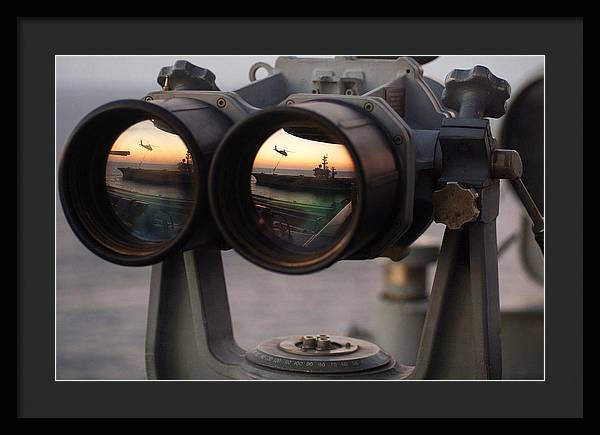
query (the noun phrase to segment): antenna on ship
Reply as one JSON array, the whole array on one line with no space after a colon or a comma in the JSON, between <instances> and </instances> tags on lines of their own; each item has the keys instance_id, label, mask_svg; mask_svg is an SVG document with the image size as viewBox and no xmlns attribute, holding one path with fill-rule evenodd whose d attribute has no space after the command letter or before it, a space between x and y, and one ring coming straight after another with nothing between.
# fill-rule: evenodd
<instances>
[{"instance_id":1,"label":"antenna on ship","mask_svg":"<svg viewBox=\"0 0 600 435\"><path fill-rule=\"evenodd\" d=\"M140 169L145 159L146 155L147 154L144 154L142 159L138 164L138 169Z\"/></svg>"},{"instance_id":2,"label":"antenna on ship","mask_svg":"<svg viewBox=\"0 0 600 435\"><path fill-rule=\"evenodd\" d=\"M182 171L187 171L192 172L193 170L193 166L191 163L193 159L193 158L189 150L187 150L185 157L181 159L181 160L177 165L178 169Z\"/></svg>"}]
</instances>

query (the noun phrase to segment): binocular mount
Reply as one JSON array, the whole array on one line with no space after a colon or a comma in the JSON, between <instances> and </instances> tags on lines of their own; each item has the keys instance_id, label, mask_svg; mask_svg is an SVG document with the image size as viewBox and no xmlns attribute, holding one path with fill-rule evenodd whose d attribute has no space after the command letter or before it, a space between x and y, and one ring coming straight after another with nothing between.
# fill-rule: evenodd
<instances>
[{"instance_id":1,"label":"binocular mount","mask_svg":"<svg viewBox=\"0 0 600 435\"><path fill-rule=\"evenodd\" d=\"M501 379L500 321L496 224L499 208L499 179L509 179L513 183L534 223L536 239L543 251L543 219L521 181L522 163L516 151L497 148L487 118L499 118L505 113L505 103L511 94L508 82L496 77L485 67L477 66L470 70L454 70L447 76L441 102L458 115L442 120L438 135L435 163L440 171L432 198L434 220L446 226L415 366L401 365L375 344L349 337L334 336L315 331L301 331L295 336L272 338L249 350L240 349L234 339L220 250L203 247L173 254L152 267L146 350L147 375L151 379L475 379ZM216 89L213 75L195 71L193 75L201 89ZM177 80L164 68L159 78L164 88L177 89Z\"/></svg>"}]
</instances>

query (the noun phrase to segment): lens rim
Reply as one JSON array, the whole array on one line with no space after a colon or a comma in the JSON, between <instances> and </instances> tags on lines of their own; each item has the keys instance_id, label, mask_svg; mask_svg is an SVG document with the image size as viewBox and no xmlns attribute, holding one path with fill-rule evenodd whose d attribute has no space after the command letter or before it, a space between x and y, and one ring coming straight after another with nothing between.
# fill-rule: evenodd
<instances>
[{"instance_id":1,"label":"lens rim","mask_svg":"<svg viewBox=\"0 0 600 435\"><path fill-rule=\"evenodd\" d=\"M84 117L73 131L66 143L62 156L58 174L59 186L59 195L66 218L74 232L86 247L99 256L113 263L129 266L144 266L156 263L170 253L181 249L194 231L195 224L207 207L206 190L202 188L202 182L206 183L207 165L197 145L193 134L175 114L157 104L139 100L118 100L99 107ZM191 153L198 177L195 189L195 202L185 225L173 239L159 242L150 242L137 238L127 231L114 212L108 199L105 184L105 173L108 154L116 139L128 128L139 122L155 118L167 124L180 138Z\"/></svg>"},{"instance_id":2,"label":"lens rim","mask_svg":"<svg viewBox=\"0 0 600 435\"><path fill-rule=\"evenodd\" d=\"M243 256L252 262L270 270L282 273L300 274L314 272L328 266L349 254L348 250L354 239L364 214L365 201L364 196L367 189L367 181L364 173L363 162L354 146L353 141L346 133L342 127L316 111L301 105L286 105L263 110L239 123L231 129L223 139L216 152L209 171L209 201L214 218L224 238ZM276 131L287 126L298 126L300 122L306 122L308 126L320 128L338 143L345 145L353 160L355 168L355 195L351 220L345 230L332 246L318 253L301 258L297 256L283 256L277 245L270 243L266 236L261 240L261 232L256 225L248 224L249 212L255 208L250 195L250 174L257 151L267 138ZM355 109L335 101L320 100L318 104L331 104L343 110L346 115Z\"/></svg>"}]
</instances>

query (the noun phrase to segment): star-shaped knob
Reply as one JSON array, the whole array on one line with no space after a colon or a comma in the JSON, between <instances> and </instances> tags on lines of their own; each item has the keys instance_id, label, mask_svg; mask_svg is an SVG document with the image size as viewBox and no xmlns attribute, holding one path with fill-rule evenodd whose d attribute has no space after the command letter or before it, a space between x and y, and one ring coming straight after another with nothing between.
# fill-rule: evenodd
<instances>
[{"instance_id":1,"label":"star-shaped knob","mask_svg":"<svg viewBox=\"0 0 600 435\"><path fill-rule=\"evenodd\" d=\"M172 66L162 67L156 80L164 90L218 90L215 81L215 75L209 70L205 68L199 67L185 60L178 60Z\"/></svg>"},{"instance_id":2,"label":"star-shaped knob","mask_svg":"<svg viewBox=\"0 0 600 435\"><path fill-rule=\"evenodd\" d=\"M511 88L507 81L496 76L486 67L478 65L469 70L455 69L448 74L445 80L445 88L442 94L442 103L447 107L457 112L460 118L480 118L485 117L498 118L504 115L506 111L505 104L510 96Z\"/></svg>"},{"instance_id":3,"label":"star-shaped knob","mask_svg":"<svg viewBox=\"0 0 600 435\"><path fill-rule=\"evenodd\" d=\"M433 192L433 217L435 222L445 224L450 230L457 230L462 228L464 224L476 220L480 213L476 202L478 194L473 190L464 188L457 183L449 183L441 189Z\"/></svg>"}]
</instances>

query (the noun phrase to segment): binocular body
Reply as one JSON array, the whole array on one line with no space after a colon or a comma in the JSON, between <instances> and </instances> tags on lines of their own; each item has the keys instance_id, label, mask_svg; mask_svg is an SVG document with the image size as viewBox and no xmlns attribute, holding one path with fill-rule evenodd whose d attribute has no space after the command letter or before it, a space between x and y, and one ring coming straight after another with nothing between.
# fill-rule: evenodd
<instances>
[{"instance_id":1,"label":"binocular body","mask_svg":"<svg viewBox=\"0 0 600 435\"><path fill-rule=\"evenodd\" d=\"M413 58L383 59L338 58L330 59L302 59L279 58L274 70L265 64L256 64L249 73L254 80L257 69L266 68L270 75L233 92L218 91L211 72L182 61L162 70L158 80L164 90L149 93L141 100L122 100L103 105L82 120L67 142L59 172L60 196L68 221L81 241L99 256L122 265L140 266L154 264L171 254L200 246L219 249L233 248L255 264L282 273L311 273L342 259L364 259L384 256L399 260L408 253L408 247L433 221L432 195L441 171L438 136L442 121L454 115L440 104L441 84L423 77L421 67ZM142 123L180 140L180 154L160 165L143 161L164 152L172 138L157 147L131 136ZM275 137L293 144L294 150L269 148ZM276 168L258 168L274 161L274 156L279 158ZM129 141L128 150L118 145L126 135ZM188 160L176 163L185 151ZM312 178L307 170L316 163Z\"/></svg>"}]
</instances>

